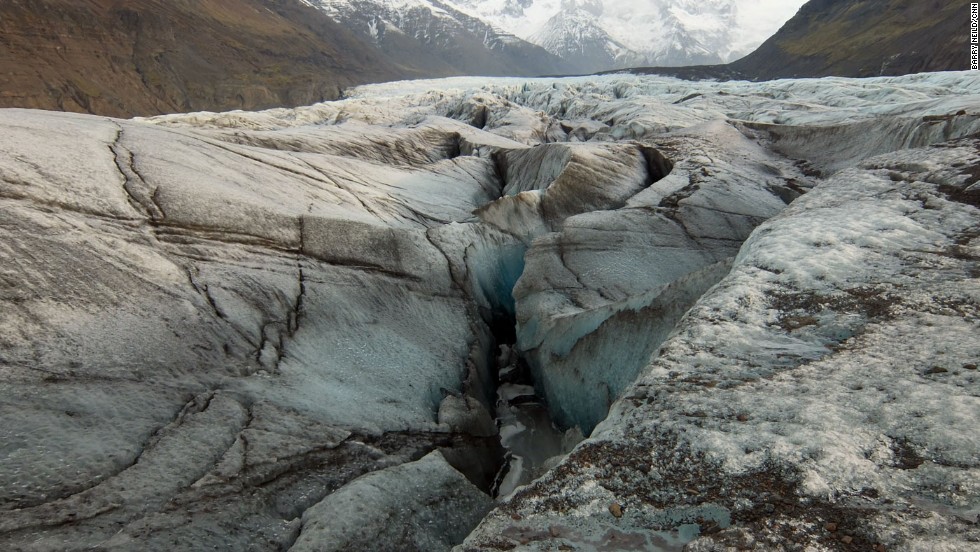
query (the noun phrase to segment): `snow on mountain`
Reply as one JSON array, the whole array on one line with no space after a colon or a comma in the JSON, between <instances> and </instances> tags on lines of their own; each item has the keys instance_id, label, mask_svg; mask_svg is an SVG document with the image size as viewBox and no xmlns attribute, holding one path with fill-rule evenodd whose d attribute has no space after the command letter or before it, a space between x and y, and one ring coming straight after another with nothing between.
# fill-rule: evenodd
<instances>
[{"instance_id":1,"label":"snow on mountain","mask_svg":"<svg viewBox=\"0 0 980 552\"><path fill-rule=\"evenodd\" d=\"M636 0L628 2L605 0L455 0L456 5L479 15L494 25L544 47L553 53L575 64L579 71L588 71L635 65L656 65L663 66L724 63L746 55L774 33L803 4L804 0Z\"/></svg>"},{"instance_id":2,"label":"snow on mountain","mask_svg":"<svg viewBox=\"0 0 980 552\"><path fill-rule=\"evenodd\" d=\"M560 73L566 70L561 59L543 49L489 23L470 11L466 11L451 3L438 0L303 0L307 4L323 11L328 17L361 35L382 50L390 60L402 65L419 69L429 76L461 74L513 75L535 75Z\"/></svg>"},{"instance_id":3,"label":"snow on mountain","mask_svg":"<svg viewBox=\"0 0 980 552\"><path fill-rule=\"evenodd\" d=\"M427 42L449 42L455 34L465 31L482 31L486 46L491 48L494 40L515 41L516 37L492 28L486 24L437 0L303 0L308 4L322 10L329 16L339 22L350 22L357 18L368 19L367 28L376 41L383 40L384 25L389 31L412 35L414 38Z\"/></svg>"},{"instance_id":4,"label":"snow on mountain","mask_svg":"<svg viewBox=\"0 0 980 552\"><path fill-rule=\"evenodd\" d=\"M563 58L574 62L575 67L583 71L600 70L612 67L625 67L642 65L646 58L616 40L602 27L592 14L586 10L570 10L560 12L548 20L543 27L530 37L530 41Z\"/></svg>"},{"instance_id":5,"label":"snow on mountain","mask_svg":"<svg viewBox=\"0 0 980 552\"><path fill-rule=\"evenodd\" d=\"M635 66L670 66L726 63L749 53L791 17L804 0L636 0L628 3L609 0L302 0L350 28L365 35L398 62L412 62L413 66L433 55L440 62L432 62L428 68L450 74L450 66L468 73L510 74L537 74L553 72L587 72ZM547 59L523 41L540 46L561 60ZM471 44L475 38L480 48Z\"/></svg>"}]
</instances>

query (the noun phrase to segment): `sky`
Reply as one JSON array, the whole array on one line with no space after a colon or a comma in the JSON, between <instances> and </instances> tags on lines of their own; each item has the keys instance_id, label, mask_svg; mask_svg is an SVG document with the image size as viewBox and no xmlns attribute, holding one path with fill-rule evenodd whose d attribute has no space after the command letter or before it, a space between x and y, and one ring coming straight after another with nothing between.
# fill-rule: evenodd
<instances>
[{"instance_id":1,"label":"sky","mask_svg":"<svg viewBox=\"0 0 980 552\"><path fill-rule=\"evenodd\" d=\"M806 0L736 0L739 25L745 31L742 38L733 45L733 50L750 52L772 35L799 10Z\"/></svg>"}]
</instances>

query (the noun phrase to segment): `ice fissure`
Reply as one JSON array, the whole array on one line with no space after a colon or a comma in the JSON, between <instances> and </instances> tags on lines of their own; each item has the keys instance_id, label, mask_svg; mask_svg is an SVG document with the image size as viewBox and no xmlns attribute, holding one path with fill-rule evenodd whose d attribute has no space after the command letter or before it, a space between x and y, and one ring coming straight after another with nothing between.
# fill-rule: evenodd
<instances>
[{"instance_id":1,"label":"ice fissure","mask_svg":"<svg viewBox=\"0 0 980 552\"><path fill-rule=\"evenodd\" d=\"M637 143L621 145L567 145L551 143L520 150L493 152L494 171L503 183L501 198L479 209L480 218L519 240L512 248L467 249L465 258L486 304L480 312L493 337L489 365L495 368L496 401L493 406L501 441L507 452L504 466L494 482L493 493L502 499L552 468L603 419L610 406L639 373L682 316L706 290L719 281L731 266L730 258L720 253L693 261L656 287L640 293L599 285L579 266L581 250L593 250L597 246L571 238L577 216L623 215L628 202L670 175L675 163L652 145ZM577 312L537 313L537 297L524 291L529 287L544 284L546 293L564 293ZM679 201L675 200L670 210L632 211L637 216L654 218L675 216ZM532 193L537 207L528 210L512 200ZM536 341L529 337L542 322L552 327ZM539 255L556 255L556 267L539 264ZM694 242L690 244L695 257L705 257ZM695 194L700 187L694 186L683 198ZM572 278L562 283L562 273ZM735 213L719 213L724 216L741 216ZM695 240L682 228L686 239ZM500 216L505 208L510 216Z\"/></svg>"}]
</instances>

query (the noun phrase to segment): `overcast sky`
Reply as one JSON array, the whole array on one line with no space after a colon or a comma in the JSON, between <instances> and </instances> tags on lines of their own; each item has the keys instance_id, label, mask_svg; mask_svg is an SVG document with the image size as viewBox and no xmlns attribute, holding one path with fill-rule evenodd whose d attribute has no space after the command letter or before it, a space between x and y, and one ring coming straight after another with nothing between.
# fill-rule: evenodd
<instances>
[{"instance_id":1,"label":"overcast sky","mask_svg":"<svg viewBox=\"0 0 980 552\"><path fill-rule=\"evenodd\" d=\"M736 0L739 16L740 27L746 31L745 36L734 45L734 50L741 50L752 49L774 33L799 10L806 0Z\"/></svg>"}]
</instances>

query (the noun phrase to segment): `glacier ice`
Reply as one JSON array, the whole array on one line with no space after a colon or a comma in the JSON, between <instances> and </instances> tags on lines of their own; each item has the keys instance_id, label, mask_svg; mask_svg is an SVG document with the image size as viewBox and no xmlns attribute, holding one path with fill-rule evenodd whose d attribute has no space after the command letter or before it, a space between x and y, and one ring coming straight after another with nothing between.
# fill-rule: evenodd
<instances>
[{"instance_id":1,"label":"glacier ice","mask_svg":"<svg viewBox=\"0 0 980 552\"><path fill-rule=\"evenodd\" d=\"M472 527L492 507L489 498L462 476L436 451L419 460L366 475L349 483L303 513L303 530L292 549L297 551L396 550L435 550L446 549L466 536L468 527Z\"/></svg>"},{"instance_id":2,"label":"glacier ice","mask_svg":"<svg viewBox=\"0 0 980 552\"><path fill-rule=\"evenodd\" d=\"M452 79L359 86L342 101L262 112L197 113L128 120L22 110L0 110L0 544L9 549L287 548L327 530L322 513L372 493L367 473L411 487L424 471L471 490L444 462L487 491L502 450L488 418L497 406L497 341L513 341L561 435L592 434L567 459L498 507L465 547L505 538L519 543L524 525L550 540L546 517L555 503L594 520L565 535L585 542L631 531L606 525L609 501L620 501L624 522L656 520L668 545L715 527L747 527L733 506L704 502L679 511L668 505L693 500L687 486L664 487L659 514L602 488L622 468L641 489L660 478L658 450L685 451L692 477L709 466L733 485L771 458L797 476L799 496L850 497L872 483L881 496L934 516L915 527L938 545L969 538L948 530L948 519L971 515L972 432L962 430L976 411L970 395L973 318L976 183L966 183L975 161L968 136L979 131L976 75L950 73L886 79L703 83L621 75L565 79ZM890 385L883 350L910 359L900 384ZM874 518L881 539L898 540L902 527ZM872 275L894 277L886 291L873 290ZM896 399L906 395L927 406L913 413ZM952 496L929 486L938 481L959 486ZM896 398L892 406L873 406L879 392ZM867 353L834 349L855 339ZM645 446L621 448L646 429ZM431 546L449 548L463 537L462 529L450 539ZM924 355L958 361L924 365ZM842 423L855 428L853 438L834 429ZM918 353L912 334L931 344ZM819 386L820 373L840 385ZM374 497L381 513L391 498ZM754 416L752 404L773 405ZM789 479L768 478L780 490Z\"/></svg>"},{"instance_id":3,"label":"glacier ice","mask_svg":"<svg viewBox=\"0 0 980 552\"><path fill-rule=\"evenodd\" d=\"M978 289L977 139L973 137L874 157L818 183L813 190L756 229L738 253L731 271L693 306L589 438L549 474L521 490L489 516L458 550L481 550L522 543L525 550L542 550L571 545L605 550L625 542L648 550L710 550L753 543L766 549L795 544L830 550L850 544L891 549L967 549L977 536L977 436L972 429L980 409L976 394Z\"/></svg>"}]
</instances>

